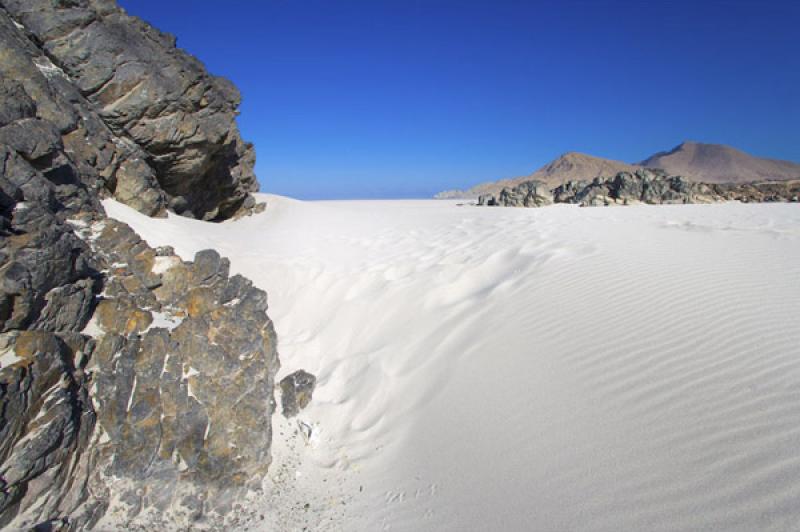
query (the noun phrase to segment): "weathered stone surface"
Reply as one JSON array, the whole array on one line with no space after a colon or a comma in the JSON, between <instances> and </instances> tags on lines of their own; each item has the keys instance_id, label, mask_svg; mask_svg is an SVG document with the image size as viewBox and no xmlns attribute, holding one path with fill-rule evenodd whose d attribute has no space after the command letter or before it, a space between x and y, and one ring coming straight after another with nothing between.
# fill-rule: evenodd
<instances>
[{"instance_id":1,"label":"weathered stone surface","mask_svg":"<svg viewBox=\"0 0 800 532\"><path fill-rule=\"evenodd\" d=\"M55 191L73 203L77 197L88 197L90 190L113 194L117 190L136 189L139 195L127 199L132 206L147 214L158 214L166 205L166 199L156 180L154 170L144 163L148 156L140 147L115 135L63 70L54 64L37 43L28 36L5 9L10 7L8 2L0 3L0 92L14 98L0 103L0 145L5 145L17 152L32 166L56 186ZM56 9L51 2L49 10ZM84 185L88 191L80 192ZM60 8L66 13L70 9Z\"/></svg>"},{"instance_id":2,"label":"weathered stone surface","mask_svg":"<svg viewBox=\"0 0 800 532\"><path fill-rule=\"evenodd\" d=\"M125 14L110 0L0 0L0 361L0 528L86 529L222 527L224 516L244 490L258 487L270 462L271 416L274 411L273 380L278 367L275 333L266 313L267 295L241 276L229 277L229 262L211 250L198 253L193 262L184 262L169 248L152 249L126 225L106 218L99 200L110 195L149 215L162 215L168 206L188 216L217 220L254 208L253 150L239 138L234 121L239 95L228 82L207 75L198 61L174 47L174 39Z\"/></svg>"},{"instance_id":3,"label":"weathered stone surface","mask_svg":"<svg viewBox=\"0 0 800 532\"><path fill-rule=\"evenodd\" d=\"M254 205L250 192L258 188L253 171L255 156L253 146L241 139L235 121L240 95L228 80L208 75L197 59L176 48L174 37L161 33L137 18L129 16L110 1L53 2L49 0L4 0L2 5L39 42L50 63L45 68L70 80L122 146L130 148L125 164L116 165L111 186L117 198L139 209L155 211L165 199L168 206L180 214L210 220L229 218L242 208L248 209ZM151 190L162 192L160 197L139 198Z\"/></svg>"},{"instance_id":4,"label":"weathered stone surface","mask_svg":"<svg viewBox=\"0 0 800 532\"><path fill-rule=\"evenodd\" d=\"M280 382L282 413L285 417L289 418L295 416L310 403L316 384L316 376L303 370L298 370L284 377Z\"/></svg>"},{"instance_id":5,"label":"weathered stone surface","mask_svg":"<svg viewBox=\"0 0 800 532\"><path fill-rule=\"evenodd\" d=\"M101 279L75 283L83 296L91 295L90 305L67 303L64 315L47 313L48 305L58 299L69 302L72 284L53 289L37 323L53 331L13 331L6 334L0 344L14 350L19 362L0 371L8 395L1 399L10 405L31 377L38 379L25 405L4 406L4 442L27 441L26 446L4 448L0 461L3 481L0 514L12 526L28 526L47 520L64 518L71 528L119 526L119 522L151 526L155 508L170 530L185 522L186 516L210 522L229 512L237 492L258 487L270 463L271 416L275 409L272 392L278 364L274 330L266 314L267 296L241 276L228 277L228 261L211 250L198 253L193 263L185 263L175 256L157 255L128 226L109 219L88 220L72 233L89 243L97 268L105 272ZM85 426L61 421L40 434L27 421L31 404L45 401L55 381L70 394L71 410L57 415L71 420L86 417ZM73 332L92 315L86 330L95 339ZM157 259L168 261L172 266L159 273ZM70 504L40 504L50 498ZM155 289L147 286L153 276L159 280ZM60 489L75 490L69 498ZM29 365L38 372L21 372ZM42 444L29 445L34 437ZM72 485L79 472L79 486ZM68 335L68 342L57 335Z\"/></svg>"},{"instance_id":6,"label":"weathered stone surface","mask_svg":"<svg viewBox=\"0 0 800 532\"><path fill-rule=\"evenodd\" d=\"M86 345L84 338L72 337L69 343L55 333L39 331L21 331L0 335L0 351L15 354L19 361L0 370L0 526L30 527L41 521L73 510L87 498L85 487L88 477L88 444L95 422L95 415L88 394L85 374L73 361L82 359L79 353ZM22 519L14 521L20 509L30 509Z\"/></svg>"},{"instance_id":7,"label":"weathered stone surface","mask_svg":"<svg viewBox=\"0 0 800 532\"><path fill-rule=\"evenodd\" d=\"M0 331L27 328L48 328L55 331L79 330L88 317L91 291L96 274L88 247L74 235L70 226L64 222L69 210L62 207L60 214L54 211L65 203L59 201L60 191L17 153L0 144L0 194L4 198L2 216L5 229L0 245ZM98 208L88 197L75 199L74 204Z\"/></svg>"},{"instance_id":8,"label":"weathered stone surface","mask_svg":"<svg viewBox=\"0 0 800 532\"><path fill-rule=\"evenodd\" d=\"M275 408L272 391L278 364L273 326L266 315L266 295L240 276L228 277L229 262L211 249L199 252L191 264L170 255L157 255L130 228L113 220L102 220L82 230L84 237L92 243L101 265L111 265L109 284L118 287L113 295L106 290L93 319L99 329L97 347L87 368L95 375L98 424L106 442L98 447L100 476L115 496L108 510L129 523L152 524L150 508L156 508L164 519L192 515L197 519L209 519L211 514L225 515L238 491L258 487L270 463L271 426L269 420ZM160 280L155 290L127 279L145 280L155 275ZM163 493L161 485L174 486L174 492Z\"/></svg>"}]
</instances>

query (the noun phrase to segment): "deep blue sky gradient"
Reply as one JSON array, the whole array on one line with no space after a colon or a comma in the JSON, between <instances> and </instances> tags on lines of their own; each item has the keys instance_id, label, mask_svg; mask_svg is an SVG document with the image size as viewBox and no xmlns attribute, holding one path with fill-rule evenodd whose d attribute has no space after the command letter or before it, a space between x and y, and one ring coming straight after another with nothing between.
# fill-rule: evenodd
<instances>
[{"instance_id":1,"label":"deep blue sky gradient","mask_svg":"<svg viewBox=\"0 0 800 532\"><path fill-rule=\"evenodd\" d=\"M301 198L428 197L439 190L465 187L482 181L527 174L568 150L633 162L688 139L729 144L756 155L800 161L800 0L602 1L274 0L119 0L127 11L178 37L178 45L200 58L212 73L231 78L244 95L239 124L245 138L255 143L262 190Z\"/></svg>"}]
</instances>

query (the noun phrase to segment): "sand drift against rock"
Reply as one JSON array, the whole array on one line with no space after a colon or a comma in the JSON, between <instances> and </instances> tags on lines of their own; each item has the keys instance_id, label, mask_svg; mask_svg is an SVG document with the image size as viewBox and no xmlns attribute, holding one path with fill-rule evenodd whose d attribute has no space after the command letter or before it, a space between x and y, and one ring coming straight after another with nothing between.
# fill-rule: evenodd
<instances>
[{"instance_id":1,"label":"sand drift against rock","mask_svg":"<svg viewBox=\"0 0 800 532\"><path fill-rule=\"evenodd\" d=\"M276 324L283 367L279 379L301 367L318 376L311 404L289 421L276 416L274 454L265 498L252 503L265 511L262 530L598 530L789 530L800 524L797 440L800 436L800 209L794 204L641 205L615 209L582 209L570 204L535 209L478 209L443 201L301 202L270 196L264 214L218 226L171 216L168 220L148 219L118 204L106 204L109 213L129 223L154 246L170 242L184 259L210 246L231 258L231 272L245 274L270 293L270 312Z\"/></svg>"}]
</instances>

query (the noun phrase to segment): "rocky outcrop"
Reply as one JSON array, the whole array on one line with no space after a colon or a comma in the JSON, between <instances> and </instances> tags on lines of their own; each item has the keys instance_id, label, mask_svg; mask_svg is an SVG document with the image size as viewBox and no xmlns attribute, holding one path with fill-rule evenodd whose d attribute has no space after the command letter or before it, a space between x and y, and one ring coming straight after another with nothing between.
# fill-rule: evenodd
<instances>
[{"instance_id":1,"label":"rocky outcrop","mask_svg":"<svg viewBox=\"0 0 800 532\"><path fill-rule=\"evenodd\" d=\"M75 164L82 164L82 175L99 173L99 188L146 214L155 214L168 207L178 213L207 220L225 219L255 204L250 192L258 189L253 170L255 159L253 147L241 139L235 121L240 95L228 80L208 75L198 60L175 47L175 37L162 33L117 7L112 0L77 0L63 3L50 0L1 0L0 5L0 35L4 49L0 65L3 80L18 80L20 86L2 88L6 94L19 94L12 100L32 103L17 110L34 120L15 125L16 130L48 127L50 142L31 156L46 157L45 149L63 143ZM72 178L64 170L62 179Z\"/></svg>"},{"instance_id":2,"label":"rocky outcrop","mask_svg":"<svg viewBox=\"0 0 800 532\"><path fill-rule=\"evenodd\" d=\"M597 178L582 187L576 187L575 195L570 195L565 188L558 187L554 192L563 202L579 204L583 206L593 206L617 204L632 204L636 203L661 204L707 203L721 200L711 188L702 183L695 183L678 176L670 176L659 170L641 169L633 173L621 171L612 178Z\"/></svg>"},{"instance_id":3,"label":"rocky outcrop","mask_svg":"<svg viewBox=\"0 0 800 532\"><path fill-rule=\"evenodd\" d=\"M109 494L106 519L174 529L175 524L220 520L246 489L258 489L270 463L271 415L275 409L272 389L278 363L274 330L266 314L266 294L241 276L228 277L229 262L210 249L197 254L193 263L184 263L169 250L154 250L145 244L129 227L113 220L89 221L79 231L96 252L106 276L104 290L86 332L93 334L96 344L87 367L95 387L92 396L97 409L97 443L92 449L98 464L91 482Z\"/></svg>"},{"instance_id":4,"label":"rocky outcrop","mask_svg":"<svg viewBox=\"0 0 800 532\"><path fill-rule=\"evenodd\" d=\"M96 274L83 297L61 287L53 289L72 311L47 321L47 304L33 318L29 330L7 328L0 338L3 367L0 371L0 413L2 420L0 524L26 528L58 517L72 528L115 528L136 525L172 529L191 524L221 524L235 501L245 490L258 488L270 462L271 416L275 409L272 389L278 363L274 330L266 314L266 295L241 276L228 277L228 262L211 249L197 254L193 263L185 263L168 250L152 250L128 226L92 212L74 213L57 229L81 242ZM27 312L28 306L11 305L11 323L18 323L16 308ZM40 205L30 205L23 212L39 211Z\"/></svg>"},{"instance_id":5,"label":"rocky outcrop","mask_svg":"<svg viewBox=\"0 0 800 532\"><path fill-rule=\"evenodd\" d=\"M299 370L283 378L280 382L282 413L285 417L289 418L295 416L310 403L316 384L316 376L303 370Z\"/></svg>"},{"instance_id":6,"label":"rocky outcrop","mask_svg":"<svg viewBox=\"0 0 800 532\"><path fill-rule=\"evenodd\" d=\"M632 172L621 172L610 178L596 178L591 181L569 181L545 193L541 182L527 182L510 189L503 189L498 196L480 196L477 205L537 207L551 203L570 203L586 206L628 205L637 203L656 204L674 204L707 203L726 201L760 202L791 201L796 202L800 196L800 180L790 181L743 183L706 183L690 181L680 176L671 176L660 170L642 169Z\"/></svg>"},{"instance_id":7,"label":"rocky outcrop","mask_svg":"<svg viewBox=\"0 0 800 532\"><path fill-rule=\"evenodd\" d=\"M496 199L492 196L480 196L478 200L478 205L499 205L521 207L539 207L553 203L553 195L544 183L537 181L527 181L513 188L504 188Z\"/></svg>"},{"instance_id":8,"label":"rocky outcrop","mask_svg":"<svg viewBox=\"0 0 800 532\"><path fill-rule=\"evenodd\" d=\"M270 462L274 375L278 368L275 334L267 313L267 295L240 276L229 276L229 262L210 249L185 263L169 249L152 249L126 225L107 218L99 200L109 195L149 215L162 215L166 209L211 221L239 215L253 205L248 192L254 188L252 147L242 142L234 123L238 94L228 82L206 75L199 62L174 47L174 40L121 11L109 0L0 0L0 529L93 529L224 527L234 503L245 491L258 488Z\"/></svg>"}]
</instances>

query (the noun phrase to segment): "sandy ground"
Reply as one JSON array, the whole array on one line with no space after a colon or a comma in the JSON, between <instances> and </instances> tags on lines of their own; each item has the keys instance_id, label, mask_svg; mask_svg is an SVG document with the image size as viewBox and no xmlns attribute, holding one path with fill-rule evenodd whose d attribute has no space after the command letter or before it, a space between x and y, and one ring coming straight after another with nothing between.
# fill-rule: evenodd
<instances>
[{"instance_id":1,"label":"sandy ground","mask_svg":"<svg viewBox=\"0 0 800 532\"><path fill-rule=\"evenodd\" d=\"M796 205L718 205L585 208L561 205L538 209L475 208L444 201L303 202L263 195L269 206L261 215L216 225L174 217L164 220L148 219L113 201L104 202L109 214L127 222L153 245L173 245L185 259L210 246L231 259L233 272L245 274L270 294L270 313L278 332L283 375L302 367L320 378L312 405L292 422L275 415L274 459L264 492L248 502L264 515L253 527L264 530L455 530L800 530L800 207Z\"/></svg>"}]
</instances>

